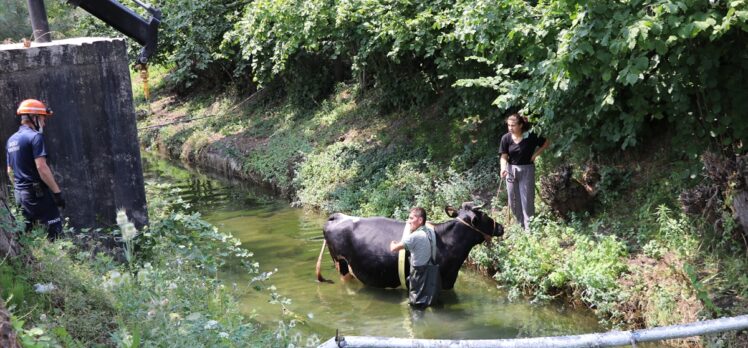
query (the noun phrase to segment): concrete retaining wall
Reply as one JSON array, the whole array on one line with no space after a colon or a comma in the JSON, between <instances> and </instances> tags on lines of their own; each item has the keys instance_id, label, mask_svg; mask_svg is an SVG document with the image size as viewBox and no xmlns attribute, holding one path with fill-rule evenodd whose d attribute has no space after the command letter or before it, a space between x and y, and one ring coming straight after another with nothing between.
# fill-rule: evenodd
<instances>
[{"instance_id":1,"label":"concrete retaining wall","mask_svg":"<svg viewBox=\"0 0 748 348\"><path fill-rule=\"evenodd\" d=\"M0 156L2 163L6 163L5 141L17 130L19 121L14 111L21 100L29 98L40 99L53 109L55 114L44 129L49 163L67 201L67 208L63 213L74 227L105 227L115 225L115 209L126 208L131 221L139 227L147 224L147 211L131 86L125 42L119 39L95 38L79 38L42 44L33 43L31 48L23 48L20 44L0 45L0 136L3 146ZM0 184L7 188L8 175L0 175Z\"/></svg>"}]
</instances>

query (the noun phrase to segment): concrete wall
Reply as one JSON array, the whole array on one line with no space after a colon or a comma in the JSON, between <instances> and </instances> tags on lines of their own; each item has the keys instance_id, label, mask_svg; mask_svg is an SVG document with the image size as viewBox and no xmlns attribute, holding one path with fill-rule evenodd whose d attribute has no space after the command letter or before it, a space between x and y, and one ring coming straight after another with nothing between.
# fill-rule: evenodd
<instances>
[{"instance_id":1,"label":"concrete wall","mask_svg":"<svg viewBox=\"0 0 748 348\"><path fill-rule=\"evenodd\" d=\"M44 129L49 163L62 190L68 206L62 213L75 228L114 226L116 209L125 207L131 220L139 227L147 224L147 211L131 86L125 42L119 39L93 38L79 38L42 44L33 43L31 48L23 48L20 44L0 45L0 136L3 146L0 156L1 163L6 164L5 141L18 129L19 120L15 112L20 101L29 98L39 99L45 102L55 113ZM0 184L7 188L7 175L0 175Z\"/></svg>"}]
</instances>

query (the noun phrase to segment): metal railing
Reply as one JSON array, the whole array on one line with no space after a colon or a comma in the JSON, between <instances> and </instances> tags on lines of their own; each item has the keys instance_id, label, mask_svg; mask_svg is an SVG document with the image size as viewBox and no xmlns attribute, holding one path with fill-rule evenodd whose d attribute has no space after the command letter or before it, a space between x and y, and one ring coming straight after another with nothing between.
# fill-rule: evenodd
<instances>
[{"instance_id":1,"label":"metal railing","mask_svg":"<svg viewBox=\"0 0 748 348\"><path fill-rule=\"evenodd\" d=\"M497 348L552 348L597 347L636 346L637 343L650 342L698 336L748 328L748 315L702 321L685 324L630 331L613 331L605 333L599 333L565 336L512 339L449 340L439 339L416 339L361 336L336 336L318 346L323 348L340 347L352 348L357 347L386 347L390 348L407 347L421 347L425 348L438 347L480 348L486 347Z\"/></svg>"}]
</instances>

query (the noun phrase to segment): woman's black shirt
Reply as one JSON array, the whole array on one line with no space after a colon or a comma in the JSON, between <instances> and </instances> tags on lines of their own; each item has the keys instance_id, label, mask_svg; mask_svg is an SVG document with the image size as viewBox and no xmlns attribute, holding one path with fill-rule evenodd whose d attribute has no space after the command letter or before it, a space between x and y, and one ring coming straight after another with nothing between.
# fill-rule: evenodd
<instances>
[{"instance_id":1,"label":"woman's black shirt","mask_svg":"<svg viewBox=\"0 0 748 348\"><path fill-rule=\"evenodd\" d=\"M508 163L514 165L527 165L532 164L532 156L537 148L545 144L546 138L537 136L535 133L531 132L517 144L512 139L511 133L506 133L501 139L499 150L500 154L508 153Z\"/></svg>"}]
</instances>

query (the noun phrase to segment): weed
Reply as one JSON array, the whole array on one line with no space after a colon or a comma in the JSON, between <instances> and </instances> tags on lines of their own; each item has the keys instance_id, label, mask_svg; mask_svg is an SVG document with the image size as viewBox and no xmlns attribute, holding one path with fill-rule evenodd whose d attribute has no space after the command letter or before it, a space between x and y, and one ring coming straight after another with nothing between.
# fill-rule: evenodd
<instances>
[{"instance_id":1,"label":"weed","mask_svg":"<svg viewBox=\"0 0 748 348\"><path fill-rule=\"evenodd\" d=\"M601 318L608 318L615 315L615 307L618 302L618 279L627 269L624 262L627 255L625 245L614 236L589 236L587 232L540 216L533 221L533 233L527 233L517 226L512 226L507 233L509 237L501 244L477 248L470 254L482 266L500 271L493 276L508 287L511 298L515 298L521 295L532 295L536 301L554 298L564 294L575 295L597 311Z\"/></svg>"},{"instance_id":2,"label":"weed","mask_svg":"<svg viewBox=\"0 0 748 348\"><path fill-rule=\"evenodd\" d=\"M270 346L292 342L296 334L278 337L276 333L263 329L239 312L236 298L244 291L264 287L251 283L241 286L227 286L216 276L219 269L229 262L238 264L250 273L258 273L259 264L251 259L251 253L239 247L238 240L219 231L195 214L184 211L185 205L169 185L148 185L152 225L135 237L135 231L131 231L124 215L117 220L123 224L122 239L130 241L128 264L123 265L113 262L110 256L100 254L94 258L89 250L82 250L65 240L49 243L43 236L27 237L25 244L35 260L34 264L0 264L0 283L4 296L10 298L15 319L14 323L26 347L49 347L63 345L69 347L109 346L135 347L142 346L238 347L247 345ZM32 290L30 284L44 284L45 290ZM135 242L141 248L133 248Z\"/></svg>"}]
</instances>

